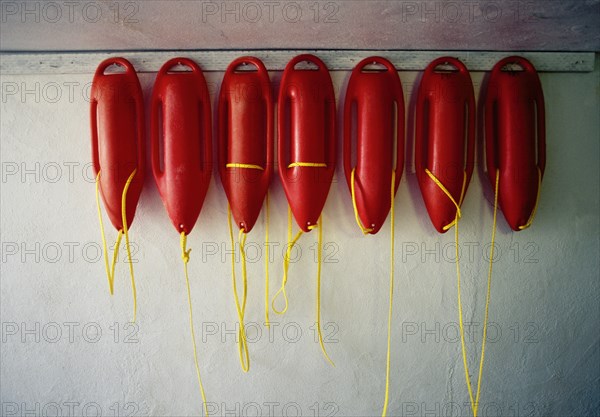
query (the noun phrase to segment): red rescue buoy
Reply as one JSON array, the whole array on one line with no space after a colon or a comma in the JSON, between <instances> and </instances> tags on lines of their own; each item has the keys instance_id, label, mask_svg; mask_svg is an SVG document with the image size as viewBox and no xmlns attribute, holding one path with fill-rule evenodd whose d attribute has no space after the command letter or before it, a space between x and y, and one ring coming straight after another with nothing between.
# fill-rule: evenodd
<instances>
[{"instance_id":1,"label":"red rescue buoy","mask_svg":"<svg viewBox=\"0 0 600 417\"><path fill-rule=\"evenodd\" d=\"M320 320L321 310L320 301L322 251L322 222L321 215L332 182L336 160L336 133L335 126L336 112L335 95L329 72L326 66L318 57L306 54L295 57L286 66L281 82L278 105L278 153L279 173L289 205L288 212L288 245L284 259L284 274L281 287L271 304L276 313L282 314L287 310L288 302L285 287L287 281L291 252L295 244L303 233L318 229L317 272L317 309L316 322L319 342L325 359L333 365L326 351L322 335ZM275 300L282 293L286 303L282 311L275 308ZM292 213L300 230L292 240Z\"/></svg>"},{"instance_id":2,"label":"red rescue buoy","mask_svg":"<svg viewBox=\"0 0 600 417\"><path fill-rule=\"evenodd\" d=\"M286 196L297 224L306 233L316 226L327 198L335 169L336 153L335 121L336 117L335 95L328 69L318 57L306 54L295 57L286 66L281 82L278 105L278 154L279 172ZM317 68L299 68L303 63Z\"/></svg>"},{"instance_id":3,"label":"red rescue buoy","mask_svg":"<svg viewBox=\"0 0 600 417\"><path fill-rule=\"evenodd\" d=\"M100 193L112 224L119 232L124 229L122 210L122 197L127 181L135 170L135 173L127 191L126 202L126 220L128 227L132 224L144 181L145 152L144 113L143 95L135 69L131 63L123 58L109 58L101 63L95 73L91 90L91 123L92 155L95 174L101 173L99 180ZM104 73L112 64L124 68L124 72Z\"/></svg>"},{"instance_id":4,"label":"red rescue buoy","mask_svg":"<svg viewBox=\"0 0 600 417\"><path fill-rule=\"evenodd\" d=\"M153 89L151 109L151 141L152 169L159 192L172 222L178 233L184 232L187 236L192 230L199 215L209 186L212 170L212 147L211 106L207 85L201 69L194 61L186 58L175 58L166 62L159 71ZM190 71L173 71L177 65L188 67Z\"/></svg>"},{"instance_id":5,"label":"red rescue buoy","mask_svg":"<svg viewBox=\"0 0 600 417\"><path fill-rule=\"evenodd\" d=\"M246 236L252 229L260 212L268 190L273 168L273 154L274 118L273 101L269 75L264 65L259 59L252 57L241 57L232 62L225 73L219 97L218 118L218 145L219 173L229 203L228 214L228 223L232 248L235 247L231 218L232 214L239 229L239 241L242 266L243 292L241 304L237 291L235 264L232 258L232 280L234 296L239 323L239 345L240 361L243 371L248 372L250 368L250 361L244 321L247 292L247 280L246 257L244 248ZM268 302L269 298L268 251L268 242L266 243L265 274L265 322L269 327ZM268 197L267 198L266 242L268 241Z\"/></svg>"},{"instance_id":6,"label":"red rescue buoy","mask_svg":"<svg viewBox=\"0 0 600 417\"><path fill-rule=\"evenodd\" d=\"M220 91L218 113L218 144L219 172L236 224L247 233L251 231L261 210L269 185L273 169L273 155L274 117L273 102L269 76L264 64L258 59L253 57L241 57L232 62L226 71ZM255 70L241 69L249 65Z\"/></svg>"},{"instance_id":7,"label":"red rescue buoy","mask_svg":"<svg viewBox=\"0 0 600 417\"><path fill-rule=\"evenodd\" d=\"M475 102L472 81L468 70L460 60L450 57L442 57L433 61L425 70L419 88L416 107L415 156L415 166L416 174L423 198L432 223L438 232L444 233L455 224L457 213L466 193L473 171L475 140Z\"/></svg>"},{"instance_id":8,"label":"red rescue buoy","mask_svg":"<svg viewBox=\"0 0 600 417\"><path fill-rule=\"evenodd\" d=\"M344 110L344 167L347 183L353 196L357 221L364 233L376 234L382 226L391 208L390 190L392 174L395 169L394 192L398 190L404 166L405 123L404 118L405 111L402 87L397 71L391 62L381 57L370 57L361 61L352 72L347 89ZM356 167L352 166L352 131L354 105L356 110ZM394 170L394 155L396 159L396 166Z\"/></svg>"},{"instance_id":9,"label":"red rescue buoy","mask_svg":"<svg viewBox=\"0 0 600 417\"><path fill-rule=\"evenodd\" d=\"M211 105L207 85L201 69L193 60L179 57L169 60L161 67L154 84L151 107L151 154L153 174L160 194L169 216L175 228L180 235L181 257L183 261L189 311L190 333L199 388L203 403L204 414L208 415L207 401L202 382L195 338L190 284L187 267L190 257L191 249L187 250L187 236L192 230L200 213L210 182L212 171L212 146ZM185 71L180 67L186 67Z\"/></svg>"},{"instance_id":10,"label":"red rescue buoy","mask_svg":"<svg viewBox=\"0 0 600 417\"><path fill-rule=\"evenodd\" d=\"M96 197L103 247L104 258L110 293L114 294L114 272L121 240L125 235L125 245L128 257L133 299L133 321L136 320L137 306L135 280L129 240L128 230L132 223L143 185L145 166L144 106L142 92L135 69L131 63L122 58L109 58L100 64L94 76L91 92L90 109L93 167L96 174ZM107 245L105 236L100 203L100 194L111 222L118 232L113 254L112 265L109 266ZM106 72L113 65L123 68L122 72Z\"/></svg>"},{"instance_id":11,"label":"red rescue buoy","mask_svg":"<svg viewBox=\"0 0 600 417\"><path fill-rule=\"evenodd\" d=\"M543 93L540 81L534 66L523 57L512 56L503 59L494 66L488 82L484 104L484 126L487 172L493 188L497 186L499 205L507 222L514 231L522 230L530 226L536 212L540 189L545 167L546 155L545 130L545 110Z\"/></svg>"},{"instance_id":12,"label":"red rescue buoy","mask_svg":"<svg viewBox=\"0 0 600 417\"><path fill-rule=\"evenodd\" d=\"M347 184L350 189L356 221L364 235L375 234L380 230L390 212L390 274L387 340L386 384L382 415L386 417L389 400L389 393L394 276L394 226L395 220L394 199L400 183L404 165L405 121L405 109L401 82L396 69L392 63L381 57L370 57L361 61L353 70L347 88L344 109L344 168ZM353 141L356 141L356 167L352 161ZM356 125L355 133L352 125Z\"/></svg>"}]
</instances>

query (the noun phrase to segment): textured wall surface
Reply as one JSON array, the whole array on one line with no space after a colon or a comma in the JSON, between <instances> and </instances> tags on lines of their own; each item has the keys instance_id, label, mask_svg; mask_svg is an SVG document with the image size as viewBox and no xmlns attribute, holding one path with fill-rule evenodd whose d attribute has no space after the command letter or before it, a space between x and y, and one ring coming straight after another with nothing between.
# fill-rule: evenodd
<instances>
[{"instance_id":1,"label":"textured wall surface","mask_svg":"<svg viewBox=\"0 0 600 417\"><path fill-rule=\"evenodd\" d=\"M91 50L164 49L223 49L306 48L452 50L506 50L595 51L600 49L599 0L383 0L215 1L193 0L108 1L80 0L63 2L25 1L3 1L1 5L0 45L3 50Z\"/></svg>"},{"instance_id":2,"label":"textured wall surface","mask_svg":"<svg viewBox=\"0 0 600 417\"><path fill-rule=\"evenodd\" d=\"M126 262L121 255L117 266L115 296L109 296L100 247L91 167L87 94L91 78L90 74L62 76L3 76L1 111L1 318L2 324L0 388L3 415L135 415L180 416L199 415L201 408L193 364L178 236L170 223L149 171L131 232L138 288L138 322L131 327L131 292ZM327 348L337 367L332 368L324 361L314 335L315 287L315 232L303 236L299 244L301 255L291 266L288 287L290 306L286 316L270 315L275 323L270 332L263 325L264 266L262 257L264 221L260 219L249 239L249 294L247 311L252 365L250 374L240 372L234 329L237 318L232 296L225 196L219 179L213 178L201 217L188 241L191 251L190 272L201 368L213 415L260 416L380 416L384 392L389 251L389 222L377 236L363 237L356 225L342 171L338 169L324 213L325 262L323 266L322 309ZM497 236L498 250L494 270L489 336L480 409L483 416L593 416L600 415L599 256L599 69L589 74L541 74L547 107L548 161L537 217L531 229L514 234L500 217ZM407 166L396 200L396 282L393 322L390 416L470 416L457 330L456 283L452 234L438 235L431 226L415 179L409 132ZM475 375L484 312L487 245L490 240L493 195L479 164L464 203L461 240L465 320L473 323L468 334L469 362ZM279 179L274 180L271 193L271 240L278 245L271 267L271 295L280 285L287 207ZM348 72L333 73L338 99L343 98ZM401 72L408 102L418 73ZM155 74L141 74L146 100L150 95ZM213 99L223 74L209 73ZM477 90L484 74L472 74ZM111 242L116 233L108 227ZM272 73L275 83L282 74Z\"/></svg>"}]
</instances>

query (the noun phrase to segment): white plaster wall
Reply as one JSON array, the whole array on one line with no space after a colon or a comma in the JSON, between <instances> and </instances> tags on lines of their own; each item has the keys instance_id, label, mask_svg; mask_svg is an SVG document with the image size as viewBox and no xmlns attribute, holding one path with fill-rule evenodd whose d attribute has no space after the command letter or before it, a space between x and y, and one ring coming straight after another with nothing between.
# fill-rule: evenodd
<instances>
[{"instance_id":1,"label":"white plaster wall","mask_svg":"<svg viewBox=\"0 0 600 417\"><path fill-rule=\"evenodd\" d=\"M87 94L91 76L3 76L1 112L1 322L1 415L119 415L188 416L201 414L190 343L185 289L178 238L163 207L149 171L131 234L135 249L139 309L136 327L128 327L132 303L127 264L122 256L117 266L115 296L109 297L103 262L99 256L100 241L91 169ZM237 319L231 291L225 196L218 178L213 179L202 214L188 242L192 249L190 267L201 370L213 415L260 416L380 416L384 392L389 246L389 224L376 236L363 237L356 226L342 170L338 169L324 213L328 260L323 266L322 311L333 369L324 361L314 337L315 278L314 233L301 237L302 258L291 266L288 290L291 305L285 317L270 314L277 326L269 334L263 325L264 270L262 257L249 265L249 296L246 316L250 334L251 373L241 373L233 331ZM514 234L500 216L497 238L499 249L493 277L490 338L487 348L480 416L594 416L600 414L599 287L599 62L593 74L541 74L547 108L548 162L537 217L531 229ZM390 416L467 416L470 412L457 333L456 281L451 233L439 236L430 224L416 182L410 157L396 200L396 282L393 323ZM487 262L482 247L491 240L492 196L486 179L477 169L465 200L461 228L463 255L465 319L474 323L469 344L469 364L476 370L484 308ZM271 295L280 285L287 205L278 178L271 189L271 239L280 245L271 267ZM260 220L247 242L262 246L264 222ZM417 73L400 73L408 98ZM336 90L343 93L348 73L333 73ZM150 96L154 74L140 75L146 98ZM208 77L214 97L222 74L213 72ZM477 88L483 74L472 74ZM110 241L116 233L107 228Z\"/></svg>"}]
</instances>

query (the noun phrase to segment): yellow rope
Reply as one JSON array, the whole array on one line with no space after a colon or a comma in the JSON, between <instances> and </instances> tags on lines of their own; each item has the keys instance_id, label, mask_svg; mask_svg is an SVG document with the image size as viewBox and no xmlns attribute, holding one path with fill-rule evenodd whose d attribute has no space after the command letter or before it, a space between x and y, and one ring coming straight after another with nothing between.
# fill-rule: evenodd
<instances>
[{"instance_id":1,"label":"yellow rope","mask_svg":"<svg viewBox=\"0 0 600 417\"><path fill-rule=\"evenodd\" d=\"M386 417L389 398L390 365L391 361L390 359L391 353L391 330L393 303L394 281L394 244L395 236L394 232L395 218L394 202L395 190L395 171L392 171L391 190L391 220L390 222L391 226L390 239L390 273L389 296L389 307L387 333L387 348L386 371L386 383L384 404L382 413L382 417Z\"/></svg>"},{"instance_id":2,"label":"yellow rope","mask_svg":"<svg viewBox=\"0 0 600 417\"><path fill-rule=\"evenodd\" d=\"M302 162L295 162L288 165L288 168L299 167L327 167L327 164L325 163L320 163Z\"/></svg>"},{"instance_id":3,"label":"yellow rope","mask_svg":"<svg viewBox=\"0 0 600 417\"><path fill-rule=\"evenodd\" d=\"M113 252L113 256L111 265L110 280L109 287L110 285L110 292L112 296L114 293L115 266L118 258L119 249L123 234L122 231L119 231L117 237L114 248ZM107 260L106 248L105 250L105 263ZM103 239L103 244L106 245L104 238Z\"/></svg>"},{"instance_id":4,"label":"yellow rope","mask_svg":"<svg viewBox=\"0 0 600 417\"><path fill-rule=\"evenodd\" d=\"M263 166L251 164L233 163L229 163L225 165L228 168L244 168L251 169L264 170Z\"/></svg>"},{"instance_id":5,"label":"yellow rope","mask_svg":"<svg viewBox=\"0 0 600 417\"><path fill-rule=\"evenodd\" d=\"M540 168L538 166L537 170L538 174L538 185L536 199L534 207L529 219L525 225L519 226L519 230L523 230L531 226L536 214L538 206L540 196L541 184L542 176Z\"/></svg>"},{"instance_id":6,"label":"yellow rope","mask_svg":"<svg viewBox=\"0 0 600 417\"><path fill-rule=\"evenodd\" d=\"M482 344L476 393L474 397L470 376L467 358L463 317L463 312L461 296L461 278L459 261L458 234L458 221L456 222L455 233L455 242L456 250L455 254L456 262L459 321L463 362L465 373L465 377L469 395L473 416L477 417L482 383L482 374L485 355L485 350L487 335L487 327L488 323L491 288L496 228L497 222L498 194L498 187L500 174L498 170L496 175L494 205L493 224L490 252L490 257L487 284L484 321L483 328Z\"/></svg>"},{"instance_id":7,"label":"yellow rope","mask_svg":"<svg viewBox=\"0 0 600 417\"><path fill-rule=\"evenodd\" d=\"M360 219L356 202L355 187L355 172L356 168L353 168L351 175L351 193L353 206L356 222L359 227L364 235L371 233L375 229L369 228L364 227Z\"/></svg>"},{"instance_id":8,"label":"yellow rope","mask_svg":"<svg viewBox=\"0 0 600 417\"><path fill-rule=\"evenodd\" d=\"M96 197L97 209L100 227L105 265L109 286L110 295L114 295L114 273L122 236L122 230L118 231L116 242L114 246L112 262L109 268L108 251L103 222L100 201L99 190L100 170L96 177Z\"/></svg>"},{"instance_id":9,"label":"yellow rope","mask_svg":"<svg viewBox=\"0 0 600 417\"><path fill-rule=\"evenodd\" d=\"M278 314L284 314L288 308L288 299L285 287L288 279L288 273L291 254L292 249L303 233L301 229L292 240L292 214L291 207L288 205L288 229L287 233L288 239L288 244L284 260L284 273L281 287L272 299L272 309ZM309 226L309 230L319 229L317 254L318 258L317 273L317 281L316 308L317 322L316 322L318 333L319 343L324 356L331 365L335 366L328 354L325 348L322 335L320 318L321 314L321 281L322 259L322 218L320 217L316 225ZM327 164L323 163L299 162L295 162L288 165L288 168L297 167L327 167ZM275 306L275 301L281 293L283 295L285 302L283 310L278 310Z\"/></svg>"},{"instance_id":10,"label":"yellow rope","mask_svg":"<svg viewBox=\"0 0 600 417\"><path fill-rule=\"evenodd\" d=\"M126 248L129 264L132 288L133 300L133 322L136 322L137 302L135 280L128 233L126 210L126 203L127 193L131 183L138 170L135 168L128 178L122 192L121 207L121 212L123 227L118 233L113 255L112 263L109 269L108 256L108 252L102 216L101 210L99 193L100 179L101 172L99 171L96 177L96 200L104 255L105 266L109 284L109 289L112 296L114 293L115 266L121 241L122 235L125 235Z\"/></svg>"},{"instance_id":11,"label":"yellow rope","mask_svg":"<svg viewBox=\"0 0 600 417\"><path fill-rule=\"evenodd\" d=\"M239 302L237 299L237 290L234 286L234 290L236 294L236 301L240 326L239 333L240 341L238 346L240 361L244 372L248 372L250 367L250 362L244 322L245 313L247 298L247 274L246 263L245 244L247 235L244 231L244 229L240 229L238 238L240 249L242 265L243 291L243 298L241 312L239 308Z\"/></svg>"},{"instance_id":12,"label":"yellow rope","mask_svg":"<svg viewBox=\"0 0 600 417\"><path fill-rule=\"evenodd\" d=\"M201 396L203 403L204 413L207 417L208 415L207 403L204 388L202 382L198 358L194 327L193 313L189 278L187 265L189 261L191 249L187 250L186 249L187 236L182 231L180 240L182 252L182 258L184 265L184 270L187 289L187 293L189 310L189 316L190 330L192 342L196 372Z\"/></svg>"},{"instance_id":13,"label":"yellow rope","mask_svg":"<svg viewBox=\"0 0 600 417\"><path fill-rule=\"evenodd\" d=\"M454 222L443 228L445 230L455 224L455 252L457 279L458 305L459 313L459 322L463 363L465 371L465 377L469 395L473 416L477 417L481 390L483 368L487 335L487 327L489 315L489 309L491 290L491 280L492 276L495 238L497 219L499 171L496 172L493 225L490 253L490 260L488 274L482 344L476 392L474 396L470 377L466 349L462 302L461 295L461 279L459 257L459 220L461 216L460 205L455 200L446 188L428 169L424 169L427 174L453 203L456 206L457 210ZM461 203L463 199L466 187L466 174L464 174L463 184L460 201ZM532 217L535 213L535 208L532 214Z\"/></svg>"},{"instance_id":14,"label":"yellow rope","mask_svg":"<svg viewBox=\"0 0 600 417\"><path fill-rule=\"evenodd\" d=\"M127 181L123 190L122 197L122 214L123 232L125 236L126 250L128 258L132 289L133 301L133 322L136 322L137 304L136 287L135 282L134 273L129 241L127 221L126 212L126 199L128 190L131 183L135 175L136 175L137 169L135 169L130 175Z\"/></svg>"},{"instance_id":15,"label":"yellow rope","mask_svg":"<svg viewBox=\"0 0 600 417\"><path fill-rule=\"evenodd\" d=\"M394 208L395 186L395 171L392 171L390 196L391 202L390 212L391 216L390 225L391 223L390 242L390 272L389 295L388 323L387 326L387 343L386 366L386 382L384 403L382 413L382 417L386 417L389 400L389 391L391 356L391 340L393 304L394 278L394 247L395 235L394 231L395 225L395 212ZM366 235L373 231L373 229L364 227L360 219L356 202L355 183L355 168L352 169L351 176L351 193L356 222L362 232Z\"/></svg>"},{"instance_id":16,"label":"yellow rope","mask_svg":"<svg viewBox=\"0 0 600 417\"><path fill-rule=\"evenodd\" d=\"M245 311L246 304L247 298L247 272L246 263L245 244L247 235L242 227L239 231L238 240L240 248L242 268L243 286L243 296L242 311Z\"/></svg>"},{"instance_id":17,"label":"yellow rope","mask_svg":"<svg viewBox=\"0 0 600 417\"><path fill-rule=\"evenodd\" d=\"M242 270L243 288L242 305L240 306L239 298L237 288L235 269L235 255L233 255L231 264L232 268L232 284L236 309L239 323L238 338L238 348L240 363L243 371L248 373L250 365L249 355L245 331L244 320L245 311L247 296L247 281L246 260L244 247L246 238L246 235L243 228L241 228L238 237L242 262ZM232 243L232 250L235 250L235 243L233 233L231 210L230 206L228 204L228 223L231 245Z\"/></svg>"},{"instance_id":18,"label":"yellow rope","mask_svg":"<svg viewBox=\"0 0 600 417\"><path fill-rule=\"evenodd\" d=\"M270 327L269 310L269 193L267 190L266 197L266 214L265 237L265 248L266 252L265 263L265 323L267 327Z\"/></svg>"},{"instance_id":19,"label":"yellow rope","mask_svg":"<svg viewBox=\"0 0 600 417\"><path fill-rule=\"evenodd\" d=\"M317 266L317 274L316 313L317 318L316 325L317 325L319 342L322 352L327 361L333 366L335 365L327 353L324 345L321 327L321 280L322 258L322 231L323 227L322 222L322 217L320 217L317 226L319 230L318 235L318 244L317 255L318 259Z\"/></svg>"},{"instance_id":20,"label":"yellow rope","mask_svg":"<svg viewBox=\"0 0 600 417\"><path fill-rule=\"evenodd\" d=\"M284 257L284 272L281 286L273 298L271 303L273 310L276 314L282 315L287 311L288 307L288 299L285 287L287 283L289 266L291 251L298 240L302 236L303 232L302 230L299 230L296 236L292 240L292 214L291 209L288 205L288 229L287 233L288 239L288 243L286 253ZM283 310L278 310L275 306L275 302L280 294L282 294L285 302Z\"/></svg>"},{"instance_id":21,"label":"yellow rope","mask_svg":"<svg viewBox=\"0 0 600 417\"><path fill-rule=\"evenodd\" d=\"M459 203L455 200L449 191L433 173L429 169L425 168L426 173L432 180L451 201L455 206L457 210L455 218L452 222L443 227L444 232L448 230L458 222L462 215L460 207L464 198L466 187L466 183L467 177L466 172L463 172L463 181Z\"/></svg>"},{"instance_id":22,"label":"yellow rope","mask_svg":"<svg viewBox=\"0 0 600 417\"><path fill-rule=\"evenodd\" d=\"M266 199L266 215L265 238L266 253L265 264L265 322L267 327L270 327L269 312L269 239L269 194L267 190ZM228 168L238 168L264 170L262 166L253 164L233 163L229 163L225 165ZM233 235L231 224L230 223L230 235L232 244L232 248L234 246ZM243 260L243 267L245 270L245 254L241 248ZM229 217L229 222L231 223L231 217ZM232 268L235 268L233 261ZM228 216L231 216L230 211ZM246 357L247 355L247 348L246 350Z\"/></svg>"},{"instance_id":23,"label":"yellow rope","mask_svg":"<svg viewBox=\"0 0 600 417\"><path fill-rule=\"evenodd\" d=\"M284 259L284 273L281 287L272 299L272 307L276 314L283 314L287 311L288 305L288 300L285 287L287 282L291 251L298 240L304 232L301 229L293 239L291 239L292 233L292 216L291 209L288 205L288 245ZM327 361L333 366L335 366L328 354L324 345L321 328L321 323L320 319L321 313L321 281L322 259L322 218L320 217L317 224L309 227L310 231L319 228L317 256L318 257L317 274L316 308L318 336L321 349ZM278 310L275 306L275 302L280 293L284 296L285 306L282 310Z\"/></svg>"}]
</instances>

